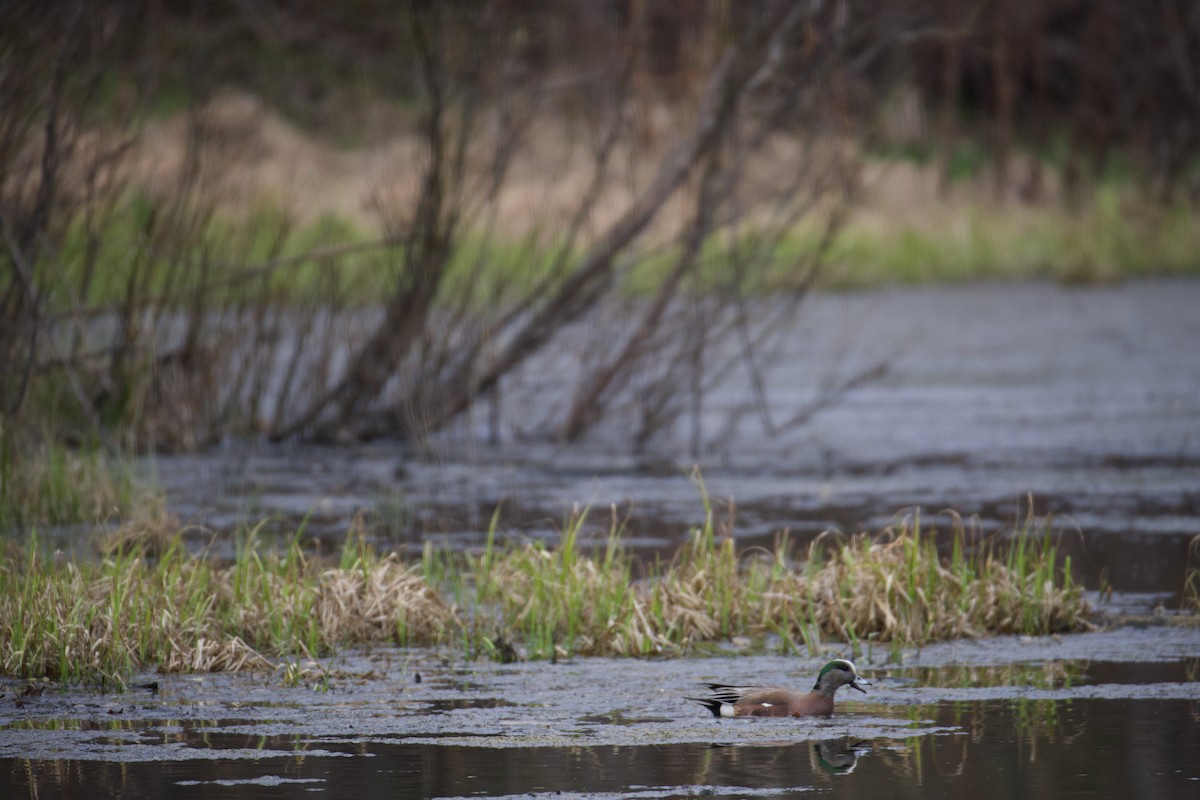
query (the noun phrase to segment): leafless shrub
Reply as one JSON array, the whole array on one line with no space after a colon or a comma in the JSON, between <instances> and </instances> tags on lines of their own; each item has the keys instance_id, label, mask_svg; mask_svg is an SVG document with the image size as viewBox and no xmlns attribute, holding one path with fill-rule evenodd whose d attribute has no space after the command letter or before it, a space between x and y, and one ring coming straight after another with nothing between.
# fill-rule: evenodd
<instances>
[{"instance_id":1,"label":"leafless shrub","mask_svg":"<svg viewBox=\"0 0 1200 800\"><path fill-rule=\"evenodd\" d=\"M151 181L140 175L142 130L84 123L91 96L64 98L75 61L102 76L104 48L121 46L135 4L102 13L79 4L66 22L28 11L61 45L35 49L47 62L24 70L10 36L5 75L20 83L5 93L26 101L0 143L8 279L4 307L7 416L17 414L35 377L48 376L53 406L95 432L118 424L131 442L162 448L196 448L229 434L338 438L389 435L418 440L446 426L572 325L612 307L656 258L658 271L640 280L653 288L644 301L628 303L616 346L607 331L574 395L542 434L575 439L631 397L643 410L642 443L685 410L695 416L715 371L706 356L715 340L740 335L739 361L759 351L778 324L747 326L743 302L773 254L769 242L804 218L831 232L854 196L856 165L853 149L839 144L854 116L845 86L857 59L868 64L874 46L850 25L845 11L765 1L687 59L688 71L647 69L642 37L661 22L649 11L604 34L611 49L589 59L540 64L519 36L496 35L527 23L496 2L470 9L452 4L408 5L402 32L416 72L417 125L400 138L412 146L412 172L380 184L373 203L385 236L374 243L326 246L287 256L296 225L288 211L237 227L226 218L247 190L233 166L253 160L263 145L243 113L205 101L211 94L202 82L191 88L198 102L182 119L187 145L174 165L159 165ZM385 293L378 313L346 312L340 273L351 258L367 266ZM549 140L584 181L563 191L531 165ZM505 286L491 259L517 242L517 285ZM802 296L819 261L819 243L809 263L791 266ZM303 39L307 27L285 14L272 29ZM667 102L659 92L672 87L682 95ZM749 234L767 244L746 249ZM674 400L686 383L688 404Z\"/></svg>"},{"instance_id":2,"label":"leafless shrub","mask_svg":"<svg viewBox=\"0 0 1200 800\"><path fill-rule=\"evenodd\" d=\"M559 398L525 434L575 441L616 417L634 447L684 429L694 453L708 446L700 420L715 382L742 369L754 395L734 416L755 415L768 432L805 420L773 417L764 382L784 330L816 278L833 236L858 196L861 151L892 88L916 85L925 109L942 108L947 151L959 135L955 107L969 90L995 122L996 173L1018 135L1035 135L1040 118L1061 126L1099 153L1140 142L1166 195L1197 147L1195 116L1168 113L1194 95L1196 14L1166 4L1159 16L1106 2L1081 11L1086 34L1072 33L1062 3L1022 16L1000 7L854 2L711 4L687 14L667 2L619 4L609 18L591 4L565 4L538 15L512 2L409 4L378 15L373 26L320 3L186 15L131 3L73 4L62 14L28 2L10 5L0 37L0 267L0 406L7 430L29 404L75 436L118 430L137 446L195 449L227 436L426 439L503 392L505 382L547 351L573 353L584 368L563 381ZM245 170L271 149L251 103L222 101L221 91L253 62L245 48L265 45L372 74L410 103L404 111L380 114L369 135L394 142L395 161L380 173L368 204L379 238L301 238L303 190L294 187L266 205ZM191 104L169 124L186 145L154 165L148 112L165 77L181 80ZM1101 69L1111 48L1148 57L1162 91L1149 92L1139 70ZM151 24L209 66L193 69L145 38ZM830 387L818 406L880 373L878 363ZM1077 77L1074 101L1056 105L1055 64ZM1138 101L1104 111L1095 104L1104 86ZM580 346L580 328L596 332Z\"/></svg>"},{"instance_id":3,"label":"leafless shrub","mask_svg":"<svg viewBox=\"0 0 1200 800\"><path fill-rule=\"evenodd\" d=\"M714 372L704 357L713 341L741 332L745 346L736 359L757 350L795 306L776 306L776 319L749 329L745 314L730 313L776 256L769 243L806 218L831 233L855 193L856 160L852 149L835 143L850 120L847 96L840 88L855 54L870 61L870 47L857 40L845 17L787 3L763 3L713 58L694 105L683 102L664 107L681 131L667 146L647 151L630 116L639 96L634 51L598 84L607 88L589 153L591 182L556 215L526 223L533 235L555 234L544 276L523 293L490 295L480 309L448 295L450 261L462 250L466 233L480 230L486 242L504 211L505 181L528 155L525 133L560 118L549 89L511 91L501 83L483 104L472 82L455 83L466 68L452 59L447 29L473 42L466 50L498 59L498 75L516 54L489 49L488 17L450 22L451 12L413 13L427 112L422 133L425 151L418 191L392 223L405 265L382 318L328 390L277 425L275 436L334 430L418 438L449 423L567 328L611 305L655 251L662 265L647 300L622 306L631 315L590 351L586 372L550 435L576 439L618 402L628 400L635 381L659 364L691 365L687 370L668 369L638 392L645 415L641 441L682 412L668 399L690 384L693 413ZM792 265L796 301L810 284L822 249L819 242L807 264ZM723 258L715 244L723 234L742 256ZM765 238L757 251L745 251L743 232ZM614 213L598 204L624 195ZM619 165L637 163L635 175L622 175ZM447 306L470 314L440 316Z\"/></svg>"}]
</instances>

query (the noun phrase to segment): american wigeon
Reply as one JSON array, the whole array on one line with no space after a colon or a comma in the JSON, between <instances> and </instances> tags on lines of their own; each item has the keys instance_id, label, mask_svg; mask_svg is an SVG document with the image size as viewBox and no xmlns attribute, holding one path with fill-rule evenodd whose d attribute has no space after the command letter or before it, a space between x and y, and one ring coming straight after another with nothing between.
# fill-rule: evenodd
<instances>
[{"instance_id":1,"label":"american wigeon","mask_svg":"<svg viewBox=\"0 0 1200 800\"><path fill-rule=\"evenodd\" d=\"M813 689L807 693L780 688L751 686L738 686L716 683L706 683L711 696L703 698L685 698L702 704L716 717L752 716L777 717L830 716L834 710L834 696L838 688L846 685L865 693L864 685L870 685L869 681L859 676L853 663L844 659L836 659L827 663L820 671Z\"/></svg>"}]
</instances>

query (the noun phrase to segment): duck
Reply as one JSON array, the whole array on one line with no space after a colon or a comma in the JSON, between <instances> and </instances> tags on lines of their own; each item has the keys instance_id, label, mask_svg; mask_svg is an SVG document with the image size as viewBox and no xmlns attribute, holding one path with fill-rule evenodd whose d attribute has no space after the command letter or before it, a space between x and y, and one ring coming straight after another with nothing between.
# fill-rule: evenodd
<instances>
[{"instance_id":1,"label":"duck","mask_svg":"<svg viewBox=\"0 0 1200 800\"><path fill-rule=\"evenodd\" d=\"M859 675L854 664L847 659L834 659L825 664L819 672L813 690L806 692L774 687L742 686L718 683L704 683L711 695L702 698L688 697L684 699L702 704L716 717L793 717L830 716L834 713L834 697L837 690L844 685L865 693L863 686L871 685L869 681Z\"/></svg>"}]
</instances>

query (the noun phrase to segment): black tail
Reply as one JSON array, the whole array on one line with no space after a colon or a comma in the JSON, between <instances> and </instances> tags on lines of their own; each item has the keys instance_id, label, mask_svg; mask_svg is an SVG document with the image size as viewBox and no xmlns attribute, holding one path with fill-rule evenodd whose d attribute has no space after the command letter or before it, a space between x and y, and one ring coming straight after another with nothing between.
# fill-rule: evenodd
<instances>
[{"instance_id":1,"label":"black tail","mask_svg":"<svg viewBox=\"0 0 1200 800\"><path fill-rule=\"evenodd\" d=\"M721 717L720 709L722 705L722 701L718 699L708 698L696 698L688 697L684 699L696 702L702 704L711 712L714 717Z\"/></svg>"}]
</instances>

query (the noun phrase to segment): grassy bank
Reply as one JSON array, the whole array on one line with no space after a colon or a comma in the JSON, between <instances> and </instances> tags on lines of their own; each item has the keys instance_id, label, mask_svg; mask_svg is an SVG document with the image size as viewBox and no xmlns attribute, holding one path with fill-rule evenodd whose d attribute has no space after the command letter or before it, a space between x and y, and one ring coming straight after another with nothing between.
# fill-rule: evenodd
<instances>
[{"instance_id":1,"label":"grassy bank","mask_svg":"<svg viewBox=\"0 0 1200 800\"><path fill-rule=\"evenodd\" d=\"M1200 231L1194 210L1184 206L1156 207L1139 202L1132 187L1108 183L1097 186L1088 201L1075 209L1054 205L997 204L976 199L958 203L935 203L923 211L920 220L894 219L882 213L865 213L851 220L835 240L821 281L826 288L865 288L891 283L936 283L999 279L1048 279L1068 283L1101 283L1150 277L1200 275Z\"/></svg>"},{"instance_id":2,"label":"grassy bank","mask_svg":"<svg viewBox=\"0 0 1200 800\"><path fill-rule=\"evenodd\" d=\"M852 214L824 251L816 285L829 290L861 289L899 283L938 283L996 279L1046 279L1075 283L1099 283L1158 276L1200 275L1200 230L1194 210L1184 205L1165 207L1139 202L1135 186L1112 181L1098 184L1073 210L1058 202L997 202L978 184L955 187L961 196L920 198L909 208L899 208L893 198L868 201ZM221 309L266 298L306 308L314 302L374 306L392 290L402 241L388 240L360 219L331 210L302 224L279 206L267 204L235 217L200 209L186 232L172 230L147 245L142 231L153 224L157 210L142 195L133 191L112 205L99 247L78 221L56 261L40 267L56 272L64 285L79 286L76 302L100 308L136 300L182 309L200 301ZM478 308L531 288L579 256L534 233L496 231L484 235L465 232L450 254L443 293L449 306L463 301ZM752 293L788 291L807 278L807 266L822 243L822 227L814 222L762 237L748 224L738 233L718 232L703 247L702 281L718 291L733 285ZM679 254L651 248L625 275L625 288L632 294L650 294L659 288Z\"/></svg>"},{"instance_id":3,"label":"grassy bank","mask_svg":"<svg viewBox=\"0 0 1200 800\"><path fill-rule=\"evenodd\" d=\"M1200 231L1193 208L1137 203L1139 191L1130 179L1089 184L1069 209L1049 191L1037 203L996 197L980 181L939 192L934 167L872 164L882 176L863 192L834 236L828 229L830 213L841 221L839 200L797 217L748 215L734 224L706 224L681 237L676 209L669 209L615 252L602 255L603 227L501 214L449 218L424 238L407 229L405 203L374 219L343 204L315 207L302 214L283 197L200 186L179 196L142 187L131 179L89 205L64 210L55 241L32 249L26 258L38 305L22 311L30 335L0 348L0 371L18 378L3 384L10 430L37 430L56 443L104 439L138 449L193 450L233 438L424 437L446 427L537 354L585 345L594 355L579 362L599 390L583 392L539 423L554 434L579 439L631 399L630 388L650 379L656 399L680 396L678 356L730 339L720 328L758 315L736 307L745 298L795 297L806 288L848 289L899 283L1006 278L1099 282L1154 275L1200 275ZM792 333L790 326L759 325L737 358L749 365ZM637 321L626 346L612 349L611 332L580 320L609 320L612 308ZM717 327L681 323L697 296L702 296ZM649 427L628 437L650 435L668 416L645 414ZM384 412L367 424L356 411L372 403Z\"/></svg>"},{"instance_id":4,"label":"grassy bank","mask_svg":"<svg viewBox=\"0 0 1200 800\"><path fill-rule=\"evenodd\" d=\"M685 654L734 637L751 637L789 652L819 652L827 642L848 643L856 650L996 633L1043 634L1087 629L1088 603L1048 537L1028 526L1007 542L986 543L968 552L966 534L958 528L950 555L939 554L934 535L914 519L876 535L818 540L797 559L784 539L771 551L736 552L732 539L716 535L711 512L671 561L640 565L623 547L616 528L603 548L588 553L579 544L582 516L569 524L556 548L541 543L498 545L490 535L487 547L474 555L426 550L415 564L374 552L354 534L335 563L305 555L301 531L286 547L268 548L251 532L240 539L233 563L223 564L203 553L189 553L179 534L164 539L125 537L97 561L72 561L44 553L35 538L19 551L9 549L0 568L0 673L119 687L135 672L154 668L162 672L267 669L278 659L324 657L344 647L372 643L454 646L468 658L511 655L513 643L529 656Z\"/></svg>"}]
</instances>

